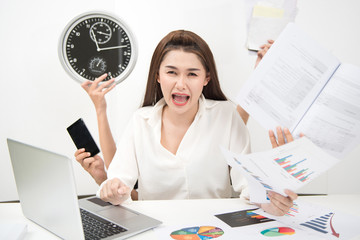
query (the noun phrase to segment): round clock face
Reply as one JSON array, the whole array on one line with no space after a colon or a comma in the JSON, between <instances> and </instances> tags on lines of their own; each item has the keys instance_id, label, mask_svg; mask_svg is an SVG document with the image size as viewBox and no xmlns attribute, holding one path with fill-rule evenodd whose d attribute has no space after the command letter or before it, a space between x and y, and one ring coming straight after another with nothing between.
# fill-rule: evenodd
<instances>
[{"instance_id":1,"label":"round clock face","mask_svg":"<svg viewBox=\"0 0 360 240\"><path fill-rule=\"evenodd\" d=\"M120 20L106 13L98 13L90 12L78 16L67 25L61 37L59 47L59 55L62 63L67 72L76 80L82 82L86 80L94 80L106 72L108 75L104 82L114 77L117 84L123 81L131 72L136 62L137 53L136 42L128 27Z\"/></svg>"}]
</instances>

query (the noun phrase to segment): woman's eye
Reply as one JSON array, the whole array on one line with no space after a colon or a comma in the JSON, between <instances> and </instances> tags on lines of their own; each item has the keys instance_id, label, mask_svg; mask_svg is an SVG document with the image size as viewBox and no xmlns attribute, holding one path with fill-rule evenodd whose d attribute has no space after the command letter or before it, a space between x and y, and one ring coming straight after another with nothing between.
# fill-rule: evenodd
<instances>
[{"instance_id":1,"label":"woman's eye","mask_svg":"<svg viewBox=\"0 0 360 240\"><path fill-rule=\"evenodd\" d=\"M168 71L167 74L175 74L175 71Z\"/></svg>"},{"instance_id":2,"label":"woman's eye","mask_svg":"<svg viewBox=\"0 0 360 240\"><path fill-rule=\"evenodd\" d=\"M189 76L197 76L197 74L195 73L189 73Z\"/></svg>"}]
</instances>

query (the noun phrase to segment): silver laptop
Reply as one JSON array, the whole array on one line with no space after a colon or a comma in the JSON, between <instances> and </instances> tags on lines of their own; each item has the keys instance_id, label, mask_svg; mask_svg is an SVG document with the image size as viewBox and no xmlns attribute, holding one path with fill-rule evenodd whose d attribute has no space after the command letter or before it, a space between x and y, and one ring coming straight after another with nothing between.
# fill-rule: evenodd
<instances>
[{"instance_id":1,"label":"silver laptop","mask_svg":"<svg viewBox=\"0 0 360 240\"><path fill-rule=\"evenodd\" d=\"M78 200L76 190L71 160L64 156L31 146L11 139L7 139L8 146L19 197L23 213L26 217L46 229L58 236L64 239L124 239L144 231L156 227L162 223L157 220L121 206L114 206L95 197L91 197ZM93 230L91 226L100 224L102 227L101 231ZM83 233L89 231L91 233ZM89 223L85 221L94 222Z\"/></svg>"}]
</instances>

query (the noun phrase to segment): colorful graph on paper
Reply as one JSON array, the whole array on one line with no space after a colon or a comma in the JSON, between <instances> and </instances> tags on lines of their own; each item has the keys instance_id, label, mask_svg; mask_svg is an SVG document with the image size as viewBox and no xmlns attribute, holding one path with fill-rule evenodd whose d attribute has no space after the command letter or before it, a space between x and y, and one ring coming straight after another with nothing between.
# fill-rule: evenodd
<instances>
[{"instance_id":1,"label":"colorful graph on paper","mask_svg":"<svg viewBox=\"0 0 360 240\"><path fill-rule=\"evenodd\" d=\"M261 230L261 234L267 237L277 237L282 236L291 235L295 234L295 230L293 228L285 227L275 227L273 228L266 229L262 231Z\"/></svg>"},{"instance_id":2,"label":"colorful graph on paper","mask_svg":"<svg viewBox=\"0 0 360 240\"><path fill-rule=\"evenodd\" d=\"M339 237L340 234L336 232L332 222L333 216L334 218L334 213L330 212L330 213L320 216L300 224L300 225L311 229L323 234L328 234L330 231L332 235L336 237Z\"/></svg>"},{"instance_id":3,"label":"colorful graph on paper","mask_svg":"<svg viewBox=\"0 0 360 240\"><path fill-rule=\"evenodd\" d=\"M340 212L336 212L323 206L300 200L296 200L293 207L283 216L276 216L268 214L261 209L255 210L254 212L265 217L271 217L278 222L295 229L300 230L296 232L297 237L301 231L312 235L315 237L310 239L356 239L353 237L359 236L359 227L360 217L350 214ZM276 230L268 232L269 234L274 232ZM308 239L306 238L298 238L301 239Z\"/></svg>"},{"instance_id":4,"label":"colorful graph on paper","mask_svg":"<svg viewBox=\"0 0 360 240\"><path fill-rule=\"evenodd\" d=\"M220 228L212 226L195 226L197 227L192 227L184 228L174 231L170 234L171 239L182 240L208 240L220 237L224 234L224 231Z\"/></svg>"},{"instance_id":5,"label":"colorful graph on paper","mask_svg":"<svg viewBox=\"0 0 360 240\"><path fill-rule=\"evenodd\" d=\"M296 201L295 203L294 201L293 205L285 215L285 216L289 216L293 217L297 215L299 212L299 207Z\"/></svg>"},{"instance_id":6,"label":"colorful graph on paper","mask_svg":"<svg viewBox=\"0 0 360 240\"><path fill-rule=\"evenodd\" d=\"M310 167L306 167L306 163L307 159L305 158L300 160L294 161L293 159L293 155L288 155L288 156L281 158L277 158L273 160L278 164L288 173L295 178L302 182L305 182L310 179L308 178L315 173L308 168Z\"/></svg>"},{"instance_id":7,"label":"colorful graph on paper","mask_svg":"<svg viewBox=\"0 0 360 240\"><path fill-rule=\"evenodd\" d=\"M254 212L254 210L258 210L256 209L249 209L247 210L243 210L232 212L222 214L214 215L218 218L227 224L231 227L240 227L245 226L262 223L273 221L275 220L268 218L267 218Z\"/></svg>"},{"instance_id":8,"label":"colorful graph on paper","mask_svg":"<svg viewBox=\"0 0 360 240\"><path fill-rule=\"evenodd\" d=\"M233 160L238 163L238 164L242 166L243 170L245 171L260 183L265 189L269 190L273 190L273 187L270 185L264 182L259 176L255 174L247 168L240 163L242 162L238 161L234 156Z\"/></svg>"},{"instance_id":9,"label":"colorful graph on paper","mask_svg":"<svg viewBox=\"0 0 360 240\"><path fill-rule=\"evenodd\" d=\"M235 169L238 169L248 180L251 201L264 203L269 201L268 195L269 191L273 191L285 195L285 189L289 189L295 191L313 180L332 166L338 162L338 160L329 155L306 138L301 138L294 141L269 151L252 153L247 155L237 155L223 148L223 153L227 160L229 165Z\"/></svg>"}]
</instances>

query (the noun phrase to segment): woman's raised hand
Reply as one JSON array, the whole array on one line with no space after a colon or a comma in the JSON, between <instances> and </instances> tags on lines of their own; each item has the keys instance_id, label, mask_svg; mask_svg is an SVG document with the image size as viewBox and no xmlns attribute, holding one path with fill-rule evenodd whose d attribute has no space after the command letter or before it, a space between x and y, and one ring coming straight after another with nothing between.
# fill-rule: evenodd
<instances>
[{"instance_id":1,"label":"woman's raised hand","mask_svg":"<svg viewBox=\"0 0 360 240\"><path fill-rule=\"evenodd\" d=\"M274 40L268 40L268 43L266 44L262 44L264 45L260 46L260 49L257 54L257 59L255 64L255 68L256 68L262 59L270 48L274 42Z\"/></svg>"},{"instance_id":2,"label":"woman's raised hand","mask_svg":"<svg viewBox=\"0 0 360 240\"><path fill-rule=\"evenodd\" d=\"M115 79L113 78L107 81L103 82L102 82L107 76L107 74L103 74L103 75L96 79L97 80L91 81L89 80L82 83L81 85L83 89L87 92L91 99L95 107L96 111L99 115L102 111L106 111L107 103L106 105L105 95L110 91L117 85L115 84L114 83Z\"/></svg>"},{"instance_id":3,"label":"woman's raised hand","mask_svg":"<svg viewBox=\"0 0 360 240\"><path fill-rule=\"evenodd\" d=\"M269 130L269 138L273 148L280 146L293 141L294 139L291 133L288 128L286 128L282 129L279 125L276 129L277 140L275 134L272 130ZM300 133L300 137L304 136L304 134L302 133Z\"/></svg>"}]
</instances>

